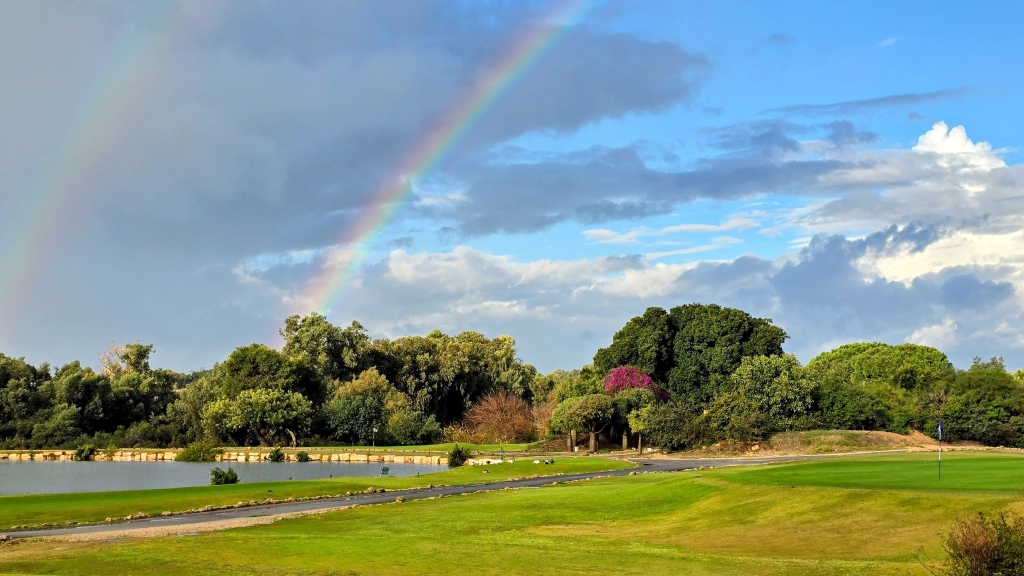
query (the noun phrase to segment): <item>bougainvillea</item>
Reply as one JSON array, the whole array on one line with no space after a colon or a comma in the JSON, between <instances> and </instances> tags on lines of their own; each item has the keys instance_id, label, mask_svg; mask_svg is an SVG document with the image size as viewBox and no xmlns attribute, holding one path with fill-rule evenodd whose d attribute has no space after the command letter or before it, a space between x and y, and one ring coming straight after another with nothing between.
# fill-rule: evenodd
<instances>
[{"instance_id":1,"label":"bougainvillea","mask_svg":"<svg viewBox=\"0 0 1024 576\"><path fill-rule=\"evenodd\" d=\"M625 390L636 388L645 388L650 390L657 396L663 400L668 400L668 393L663 389L653 382L650 376L638 368L630 366L623 366L611 370L606 376L604 380L604 387L606 391L614 395Z\"/></svg>"}]
</instances>

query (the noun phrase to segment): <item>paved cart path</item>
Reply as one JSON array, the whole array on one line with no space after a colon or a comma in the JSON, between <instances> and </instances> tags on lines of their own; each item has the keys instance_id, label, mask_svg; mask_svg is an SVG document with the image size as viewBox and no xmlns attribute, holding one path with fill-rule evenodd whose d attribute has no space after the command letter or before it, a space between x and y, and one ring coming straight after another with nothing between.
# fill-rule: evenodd
<instances>
[{"instance_id":1,"label":"paved cart path","mask_svg":"<svg viewBox=\"0 0 1024 576\"><path fill-rule=\"evenodd\" d=\"M394 502L398 496L411 500L495 490L539 487L547 484L614 476L626 476L631 473L680 471L708 467L740 466L825 458L850 455L828 454L821 455L783 456L755 458L659 459L631 459L640 468L572 474L473 484L413 489L317 500L278 503L231 509L147 518L111 524L87 525L65 528L0 533L12 538L57 537L116 538L133 536L132 532L139 531L139 535L163 535L264 524L281 518L328 511L354 506ZM862 454L899 453L905 450L859 453Z\"/></svg>"}]
</instances>

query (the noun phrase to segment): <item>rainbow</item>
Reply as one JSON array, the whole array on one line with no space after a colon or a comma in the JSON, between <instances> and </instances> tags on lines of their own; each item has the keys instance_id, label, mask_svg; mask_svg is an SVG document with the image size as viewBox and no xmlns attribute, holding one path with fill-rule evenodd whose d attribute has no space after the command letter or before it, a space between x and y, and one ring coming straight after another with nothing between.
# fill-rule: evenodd
<instances>
[{"instance_id":1,"label":"rainbow","mask_svg":"<svg viewBox=\"0 0 1024 576\"><path fill-rule=\"evenodd\" d=\"M124 132L135 118L156 76L161 73L160 63L171 50L185 28L187 12L181 5L166 3L162 9L152 14L147 33L139 33L122 38L114 51L112 63L84 99L81 111L37 186L24 196L22 206L10 217L3 220L4 234L2 240L8 247L0 256L0 305L14 310L14 286L23 286L41 273L40 268L61 239L59 226L76 201L72 196L89 178L94 176L103 160L107 158L116 144L117 137ZM17 291L25 297L29 293L28 289Z\"/></svg>"},{"instance_id":2,"label":"rainbow","mask_svg":"<svg viewBox=\"0 0 1024 576\"><path fill-rule=\"evenodd\" d=\"M307 284L303 294L294 301L305 311L329 312L356 273L373 241L393 218L416 184L433 171L497 101L526 73L537 60L563 37L573 23L578 22L594 4L594 0L574 0L552 15L551 24L538 27L519 41L469 88L441 122L422 139L409 155L373 194L356 222L348 228L333 248L325 254L324 261L317 273Z\"/></svg>"}]
</instances>

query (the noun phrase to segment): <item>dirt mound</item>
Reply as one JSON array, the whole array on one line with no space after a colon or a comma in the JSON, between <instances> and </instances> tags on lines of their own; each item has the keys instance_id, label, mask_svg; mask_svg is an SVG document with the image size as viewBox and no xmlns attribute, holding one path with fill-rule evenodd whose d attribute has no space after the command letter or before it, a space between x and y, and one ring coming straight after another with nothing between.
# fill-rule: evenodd
<instances>
[{"instance_id":1,"label":"dirt mound","mask_svg":"<svg viewBox=\"0 0 1024 576\"><path fill-rule=\"evenodd\" d=\"M938 444L936 440L914 430L906 435L882 431L863 431L833 430L831 431L812 431L775 434L768 443L771 450L779 453L794 454L817 454L896 449L930 449Z\"/></svg>"},{"instance_id":2,"label":"dirt mound","mask_svg":"<svg viewBox=\"0 0 1024 576\"><path fill-rule=\"evenodd\" d=\"M722 442L677 454L681 457L694 457L774 456L808 454L846 453L872 451L895 450L927 451L936 449L938 441L917 431L904 434L880 431L832 430L817 430L776 434L766 441L747 443L736 443Z\"/></svg>"}]
</instances>

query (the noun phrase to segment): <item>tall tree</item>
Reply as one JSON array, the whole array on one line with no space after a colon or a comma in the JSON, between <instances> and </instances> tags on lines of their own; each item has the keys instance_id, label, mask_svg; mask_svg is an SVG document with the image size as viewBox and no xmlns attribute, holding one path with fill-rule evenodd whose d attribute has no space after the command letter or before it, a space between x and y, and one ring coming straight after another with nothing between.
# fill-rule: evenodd
<instances>
[{"instance_id":1,"label":"tall tree","mask_svg":"<svg viewBox=\"0 0 1024 576\"><path fill-rule=\"evenodd\" d=\"M344 382L353 379L370 365L370 359L367 353L370 340L364 327L354 320L350 326L343 329L331 324L323 315L312 313L306 317L292 316L286 319L284 328L279 332L286 342L281 352L292 359L304 359L314 366L325 380Z\"/></svg>"},{"instance_id":2,"label":"tall tree","mask_svg":"<svg viewBox=\"0 0 1024 576\"><path fill-rule=\"evenodd\" d=\"M622 366L634 366L646 372L657 382L665 385L677 400L695 409L708 402L725 387L727 377L739 366L743 357L763 355L768 356L782 353L782 344L788 336L784 330L771 324L769 319L756 318L740 310L713 305L689 304L672 308L669 312L657 307L648 308L643 315L632 319L614 335L612 345L598 351L594 358L595 367L604 372Z\"/></svg>"}]
</instances>

